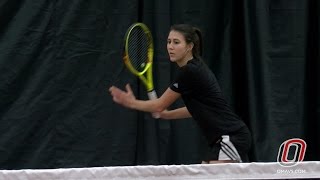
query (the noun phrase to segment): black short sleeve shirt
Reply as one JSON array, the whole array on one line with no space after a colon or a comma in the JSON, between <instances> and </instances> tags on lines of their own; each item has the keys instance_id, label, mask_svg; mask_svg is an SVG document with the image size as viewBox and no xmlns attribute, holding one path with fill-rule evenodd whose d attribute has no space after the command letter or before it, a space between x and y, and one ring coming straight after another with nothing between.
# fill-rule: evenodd
<instances>
[{"instance_id":1,"label":"black short sleeve shirt","mask_svg":"<svg viewBox=\"0 0 320 180\"><path fill-rule=\"evenodd\" d=\"M170 86L173 91L180 93L185 104L190 113L196 121L204 133L207 139L210 144L217 141L221 136L230 133L239 129L246 125L244 123L235 113L234 114L231 108L228 104L223 96L216 78L213 73L202 60L196 59L192 59L184 66L179 68L178 74Z\"/></svg>"}]
</instances>

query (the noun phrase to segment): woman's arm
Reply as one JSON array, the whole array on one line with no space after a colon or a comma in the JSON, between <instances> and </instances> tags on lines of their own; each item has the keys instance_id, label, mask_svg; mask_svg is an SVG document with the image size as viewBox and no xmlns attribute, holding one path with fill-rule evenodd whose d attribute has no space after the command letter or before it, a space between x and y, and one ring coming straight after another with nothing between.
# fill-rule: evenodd
<instances>
[{"instance_id":1,"label":"woman's arm","mask_svg":"<svg viewBox=\"0 0 320 180\"><path fill-rule=\"evenodd\" d=\"M179 119L188 118L192 117L187 108L185 107L181 107L183 108L180 108L172 110L165 110L161 112L160 113L160 118L165 119Z\"/></svg>"},{"instance_id":2,"label":"woman's arm","mask_svg":"<svg viewBox=\"0 0 320 180\"><path fill-rule=\"evenodd\" d=\"M180 97L180 94L174 91L169 88L164 92L162 96L157 99L153 100L140 100L136 99L131 88L129 84L127 84L126 87L126 91L124 91L114 86L110 87L109 90L112 96L114 101L119 104L124 106L125 107L137 110L148 112L161 112L165 110L168 107L175 101Z\"/></svg>"}]
</instances>

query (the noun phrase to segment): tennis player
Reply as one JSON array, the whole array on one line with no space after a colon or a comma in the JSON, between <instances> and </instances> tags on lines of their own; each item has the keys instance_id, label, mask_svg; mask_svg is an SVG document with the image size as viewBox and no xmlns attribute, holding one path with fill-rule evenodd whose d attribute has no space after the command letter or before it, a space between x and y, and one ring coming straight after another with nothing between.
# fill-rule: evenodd
<instances>
[{"instance_id":1,"label":"tennis player","mask_svg":"<svg viewBox=\"0 0 320 180\"><path fill-rule=\"evenodd\" d=\"M247 156L251 143L251 134L245 123L232 110L225 99L215 76L201 58L202 50L202 36L199 29L187 24L178 24L171 27L167 40L167 50L171 61L176 63L179 67L177 76L168 88L158 99L152 100L137 100L129 84L126 85L126 92L114 86L110 87L109 90L115 102L125 107L141 111L150 112L159 112L162 119L179 119L192 117L196 121L206 138L211 150L209 154L205 156L202 163L246 162L249 161ZM173 110L167 110L168 107L180 97L184 100L185 107L178 108Z\"/></svg>"}]
</instances>

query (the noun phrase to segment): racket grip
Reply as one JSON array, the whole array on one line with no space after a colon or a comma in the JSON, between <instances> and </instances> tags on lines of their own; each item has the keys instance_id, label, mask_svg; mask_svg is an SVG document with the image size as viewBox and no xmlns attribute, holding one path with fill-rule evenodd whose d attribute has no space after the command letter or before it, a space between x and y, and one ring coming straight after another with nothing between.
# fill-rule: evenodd
<instances>
[{"instance_id":1,"label":"racket grip","mask_svg":"<svg viewBox=\"0 0 320 180\"><path fill-rule=\"evenodd\" d=\"M150 100L157 99L158 98L157 94L155 90L150 91L148 92L148 96ZM160 118L160 114L158 113L152 113L152 117L157 119Z\"/></svg>"}]
</instances>

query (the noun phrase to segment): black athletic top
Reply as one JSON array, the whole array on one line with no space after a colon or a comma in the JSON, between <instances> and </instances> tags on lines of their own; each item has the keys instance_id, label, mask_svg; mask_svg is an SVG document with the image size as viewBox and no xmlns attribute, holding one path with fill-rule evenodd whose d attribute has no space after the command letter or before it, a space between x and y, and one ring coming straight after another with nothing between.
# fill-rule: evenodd
<instances>
[{"instance_id":1,"label":"black athletic top","mask_svg":"<svg viewBox=\"0 0 320 180\"><path fill-rule=\"evenodd\" d=\"M202 60L196 59L191 59L184 67L180 67L176 78L170 86L173 91L180 93L185 104L185 105L195 121L198 123L208 141L209 144L215 143L222 135L227 135L232 132L238 130L243 127L246 126L242 120L235 114L233 112L228 104L224 98L219 85L215 76L213 73Z\"/></svg>"}]
</instances>

